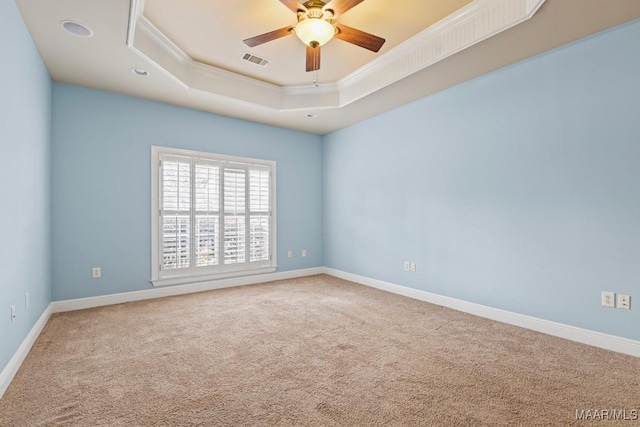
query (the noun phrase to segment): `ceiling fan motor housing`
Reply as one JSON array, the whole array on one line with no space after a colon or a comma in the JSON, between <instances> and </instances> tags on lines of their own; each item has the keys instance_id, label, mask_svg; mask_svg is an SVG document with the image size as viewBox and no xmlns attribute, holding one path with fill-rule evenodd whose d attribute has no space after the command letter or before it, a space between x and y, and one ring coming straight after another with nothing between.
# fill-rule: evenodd
<instances>
[{"instance_id":1,"label":"ceiling fan motor housing","mask_svg":"<svg viewBox=\"0 0 640 427\"><path fill-rule=\"evenodd\" d=\"M321 9L328 3L322 0L310 0L303 3L303 6L309 10L309 9L314 8L319 8Z\"/></svg>"}]
</instances>

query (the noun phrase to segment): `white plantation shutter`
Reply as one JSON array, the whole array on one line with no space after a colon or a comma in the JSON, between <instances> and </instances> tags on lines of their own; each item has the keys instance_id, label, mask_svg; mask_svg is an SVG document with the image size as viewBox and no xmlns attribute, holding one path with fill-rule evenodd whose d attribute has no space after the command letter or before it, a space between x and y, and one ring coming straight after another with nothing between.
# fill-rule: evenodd
<instances>
[{"instance_id":1,"label":"white plantation shutter","mask_svg":"<svg viewBox=\"0 0 640 427\"><path fill-rule=\"evenodd\" d=\"M154 243L154 267L152 280L154 284L168 278L227 275L244 271L275 270L275 258L272 254L274 247L274 188L273 175L275 166L273 162L261 161L154 147L153 151L159 162L154 187L158 198L153 200L155 213L153 237Z\"/></svg>"},{"instance_id":2,"label":"white plantation shutter","mask_svg":"<svg viewBox=\"0 0 640 427\"><path fill-rule=\"evenodd\" d=\"M171 157L166 159L162 172L162 249L163 257L161 265L163 269L173 269L188 268L190 264L190 202L191 172L190 163L178 158Z\"/></svg>"},{"instance_id":3,"label":"white plantation shutter","mask_svg":"<svg viewBox=\"0 0 640 427\"><path fill-rule=\"evenodd\" d=\"M246 170L235 167L225 168L223 173L224 183L224 264L244 263L246 259L246 184Z\"/></svg>"},{"instance_id":4,"label":"white plantation shutter","mask_svg":"<svg viewBox=\"0 0 640 427\"><path fill-rule=\"evenodd\" d=\"M196 267L217 265L219 261L218 257L219 253L219 231L220 179L219 172L220 168L217 162L208 162L198 161L195 165L195 226L196 246L195 250L196 262Z\"/></svg>"},{"instance_id":5,"label":"white plantation shutter","mask_svg":"<svg viewBox=\"0 0 640 427\"><path fill-rule=\"evenodd\" d=\"M250 261L259 261L268 260L269 255L270 215L270 172L268 168L256 168L249 170L249 221Z\"/></svg>"}]
</instances>

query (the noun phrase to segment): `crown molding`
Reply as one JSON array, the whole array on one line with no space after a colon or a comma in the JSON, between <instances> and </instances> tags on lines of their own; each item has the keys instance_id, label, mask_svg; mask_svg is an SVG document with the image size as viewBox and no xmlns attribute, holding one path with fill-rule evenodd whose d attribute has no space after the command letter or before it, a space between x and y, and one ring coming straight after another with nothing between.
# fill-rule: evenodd
<instances>
[{"instance_id":1,"label":"crown molding","mask_svg":"<svg viewBox=\"0 0 640 427\"><path fill-rule=\"evenodd\" d=\"M341 107L356 101L478 43L525 21L533 17L546 0L476 0L446 18L431 26L337 82L341 96Z\"/></svg>"},{"instance_id":2,"label":"crown molding","mask_svg":"<svg viewBox=\"0 0 640 427\"><path fill-rule=\"evenodd\" d=\"M280 86L231 72L193 60L149 21L143 16L144 0L131 0L127 45L132 51L187 89L200 91L214 96L281 112L303 110L340 109L486 39L523 22L534 16L545 0L476 0L404 42L337 82L322 85Z\"/></svg>"}]
</instances>

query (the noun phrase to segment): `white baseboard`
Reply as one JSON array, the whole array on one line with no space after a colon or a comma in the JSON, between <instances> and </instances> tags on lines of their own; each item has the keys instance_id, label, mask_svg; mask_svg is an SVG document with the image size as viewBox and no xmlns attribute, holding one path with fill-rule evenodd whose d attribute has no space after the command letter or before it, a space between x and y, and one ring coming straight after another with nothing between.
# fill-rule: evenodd
<instances>
[{"instance_id":1,"label":"white baseboard","mask_svg":"<svg viewBox=\"0 0 640 427\"><path fill-rule=\"evenodd\" d=\"M52 314L51 308L51 304L49 304L29 332L13 356L0 374L0 398L2 397L28 354L31 348L35 342Z\"/></svg>"},{"instance_id":2,"label":"white baseboard","mask_svg":"<svg viewBox=\"0 0 640 427\"><path fill-rule=\"evenodd\" d=\"M554 336L633 356L640 357L640 341L633 340L550 321L503 310L407 287L342 271L325 267L323 270L325 274L371 287L453 309L486 318L532 330Z\"/></svg>"},{"instance_id":3,"label":"white baseboard","mask_svg":"<svg viewBox=\"0 0 640 427\"><path fill-rule=\"evenodd\" d=\"M52 313L64 312L123 303L179 295L194 293L218 289L263 283L274 281L304 277L323 273L323 267L312 268L238 277L181 285L161 287L138 291L83 298L51 302Z\"/></svg>"}]
</instances>

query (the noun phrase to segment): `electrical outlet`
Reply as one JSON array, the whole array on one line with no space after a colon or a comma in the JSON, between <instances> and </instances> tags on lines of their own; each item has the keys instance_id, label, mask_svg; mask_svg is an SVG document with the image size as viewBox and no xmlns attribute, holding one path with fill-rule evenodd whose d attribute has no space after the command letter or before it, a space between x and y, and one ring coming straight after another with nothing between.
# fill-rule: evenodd
<instances>
[{"instance_id":1,"label":"electrical outlet","mask_svg":"<svg viewBox=\"0 0 640 427\"><path fill-rule=\"evenodd\" d=\"M16 309L15 305L13 306L11 306L11 318L12 324L15 321L16 317Z\"/></svg>"},{"instance_id":2,"label":"electrical outlet","mask_svg":"<svg viewBox=\"0 0 640 427\"><path fill-rule=\"evenodd\" d=\"M623 295L619 294L617 297L617 307L621 309L624 309L629 310L630 308L630 296L628 295Z\"/></svg>"},{"instance_id":3,"label":"electrical outlet","mask_svg":"<svg viewBox=\"0 0 640 427\"><path fill-rule=\"evenodd\" d=\"M92 270L92 274L93 278L100 278L101 276L101 268L99 267L94 267Z\"/></svg>"},{"instance_id":4,"label":"electrical outlet","mask_svg":"<svg viewBox=\"0 0 640 427\"><path fill-rule=\"evenodd\" d=\"M288 258L292 258L293 254L291 250L289 250L288 253Z\"/></svg>"},{"instance_id":5,"label":"electrical outlet","mask_svg":"<svg viewBox=\"0 0 640 427\"><path fill-rule=\"evenodd\" d=\"M406 271L410 271L410 263L409 261L405 261L404 264L404 270Z\"/></svg>"},{"instance_id":6,"label":"electrical outlet","mask_svg":"<svg viewBox=\"0 0 640 427\"><path fill-rule=\"evenodd\" d=\"M416 272L416 265L415 263L411 263L410 266L411 273L412 272Z\"/></svg>"},{"instance_id":7,"label":"electrical outlet","mask_svg":"<svg viewBox=\"0 0 640 427\"><path fill-rule=\"evenodd\" d=\"M307 256L307 252L306 250L302 250L302 257L306 257Z\"/></svg>"},{"instance_id":8,"label":"electrical outlet","mask_svg":"<svg viewBox=\"0 0 640 427\"><path fill-rule=\"evenodd\" d=\"M615 294L614 292L602 291L601 298L601 305L607 307L615 307Z\"/></svg>"},{"instance_id":9,"label":"electrical outlet","mask_svg":"<svg viewBox=\"0 0 640 427\"><path fill-rule=\"evenodd\" d=\"M29 294L27 291L25 294L25 309L28 309L29 307Z\"/></svg>"}]
</instances>

